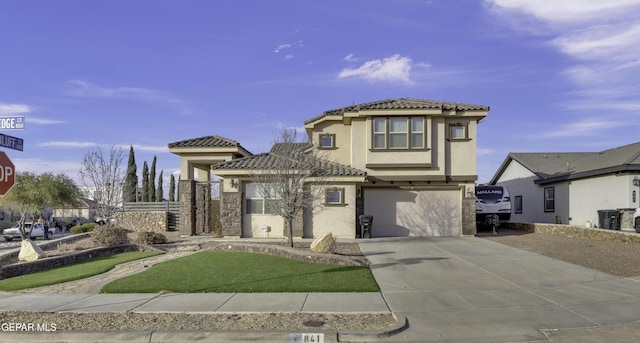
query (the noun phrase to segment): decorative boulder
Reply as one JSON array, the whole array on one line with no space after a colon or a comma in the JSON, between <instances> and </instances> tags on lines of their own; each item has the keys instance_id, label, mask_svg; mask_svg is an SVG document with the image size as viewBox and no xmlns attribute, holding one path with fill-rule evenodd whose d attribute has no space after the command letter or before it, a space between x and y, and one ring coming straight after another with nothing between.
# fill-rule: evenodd
<instances>
[{"instance_id":1,"label":"decorative boulder","mask_svg":"<svg viewBox=\"0 0 640 343\"><path fill-rule=\"evenodd\" d=\"M18 257L19 261L34 261L43 258L47 257L46 253L37 245L33 241L26 239L27 240L22 240L21 247Z\"/></svg>"},{"instance_id":2,"label":"decorative boulder","mask_svg":"<svg viewBox=\"0 0 640 343\"><path fill-rule=\"evenodd\" d=\"M311 251L322 253L328 253L333 254L336 249L336 243L331 233L328 233L317 238L313 241L310 247Z\"/></svg>"}]
</instances>

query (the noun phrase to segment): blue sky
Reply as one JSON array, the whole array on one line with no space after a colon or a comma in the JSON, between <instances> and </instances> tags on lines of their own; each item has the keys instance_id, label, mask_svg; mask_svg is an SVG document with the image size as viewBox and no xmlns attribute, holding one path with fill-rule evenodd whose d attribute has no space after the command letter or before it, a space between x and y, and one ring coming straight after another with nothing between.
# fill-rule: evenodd
<instances>
[{"instance_id":1,"label":"blue sky","mask_svg":"<svg viewBox=\"0 0 640 343\"><path fill-rule=\"evenodd\" d=\"M234 139L254 153L267 151L280 127L302 127L304 121L330 109L389 98L407 97L487 105L492 109L478 129L478 182L488 181L509 152L554 151L599 151L638 141L640 125L640 0L479 0L255 1L117 0L13 1L0 1L0 116L25 116L26 129L1 132L24 139L24 152L4 149L20 171L67 173L75 179L85 152L99 145L134 146L139 171L156 156L166 178L179 170L179 158L168 152L167 143L212 134Z\"/></svg>"}]
</instances>

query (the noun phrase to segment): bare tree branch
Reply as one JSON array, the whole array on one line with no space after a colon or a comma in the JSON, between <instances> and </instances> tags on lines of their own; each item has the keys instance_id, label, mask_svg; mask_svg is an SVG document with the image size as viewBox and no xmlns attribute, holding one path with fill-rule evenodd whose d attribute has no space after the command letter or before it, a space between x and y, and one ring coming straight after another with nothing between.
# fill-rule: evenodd
<instances>
[{"instance_id":1,"label":"bare tree branch","mask_svg":"<svg viewBox=\"0 0 640 343\"><path fill-rule=\"evenodd\" d=\"M94 191L93 195L93 199L97 204L97 208L98 216L104 220L111 219L115 211L123 199L123 188L124 178L123 163L124 149L115 145L111 145L107 156L100 146L87 152L82 163L82 167L79 172L82 181L82 185L86 188Z\"/></svg>"}]
</instances>

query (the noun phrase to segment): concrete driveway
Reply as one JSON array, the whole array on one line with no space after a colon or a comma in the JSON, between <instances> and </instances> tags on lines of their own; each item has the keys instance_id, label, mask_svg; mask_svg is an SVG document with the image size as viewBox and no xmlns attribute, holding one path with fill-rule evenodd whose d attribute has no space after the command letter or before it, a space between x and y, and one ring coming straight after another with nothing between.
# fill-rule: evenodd
<instances>
[{"instance_id":1,"label":"concrete driveway","mask_svg":"<svg viewBox=\"0 0 640 343\"><path fill-rule=\"evenodd\" d=\"M591 337L588 342L599 342L593 332L604 331L604 341L634 341L640 333L640 278L622 278L475 237L449 238L411 238L377 238L359 241L362 250L370 260L373 273L391 310L397 314L408 317L410 328L401 333L383 340L393 342L523 342L527 341L564 342L584 342L586 337ZM583 328L578 330L563 330L571 328Z\"/></svg>"}]
</instances>

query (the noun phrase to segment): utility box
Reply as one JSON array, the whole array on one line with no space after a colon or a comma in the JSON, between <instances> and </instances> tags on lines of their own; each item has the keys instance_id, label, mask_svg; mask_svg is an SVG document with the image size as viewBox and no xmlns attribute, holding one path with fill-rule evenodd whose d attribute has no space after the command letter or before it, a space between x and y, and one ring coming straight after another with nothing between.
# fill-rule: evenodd
<instances>
[{"instance_id":1,"label":"utility box","mask_svg":"<svg viewBox=\"0 0 640 343\"><path fill-rule=\"evenodd\" d=\"M607 209L605 210L598 210L599 227L603 229L617 230L621 230L621 215L620 211L613 209Z\"/></svg>"}]
</instances>

